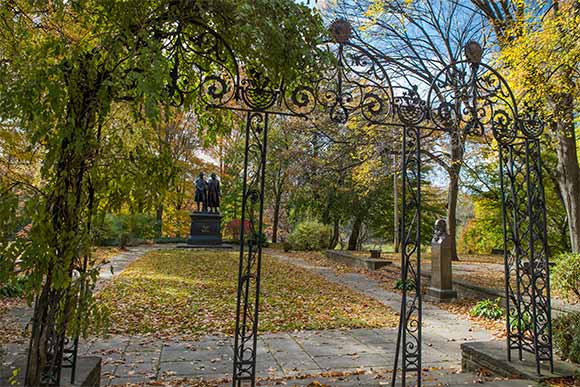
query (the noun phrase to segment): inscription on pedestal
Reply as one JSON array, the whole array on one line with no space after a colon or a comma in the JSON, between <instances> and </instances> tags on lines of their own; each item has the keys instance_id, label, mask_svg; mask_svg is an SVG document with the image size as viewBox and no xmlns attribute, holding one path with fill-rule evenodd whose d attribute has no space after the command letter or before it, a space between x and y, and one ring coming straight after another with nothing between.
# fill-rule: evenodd
<instances>
[{"instance_id":1,"label":"inscription on pedestal","mask_svg":"<svg viewBox=\"0 0 580 387\"><path fill-rule=\"evenodd\" d=\"M190 215L191 219L190 235L187 241L188 245L219 245L222 243L221 230L221 216L219 213L199 212L195 212Z\"/></svg>"}]
</instances>

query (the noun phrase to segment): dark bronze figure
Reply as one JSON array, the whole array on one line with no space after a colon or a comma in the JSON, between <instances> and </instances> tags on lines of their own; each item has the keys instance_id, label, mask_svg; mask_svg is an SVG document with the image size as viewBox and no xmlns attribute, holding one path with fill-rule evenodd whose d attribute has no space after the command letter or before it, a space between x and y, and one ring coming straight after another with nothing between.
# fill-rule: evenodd
<instances>
[{"instance_id":1,"label":"dark bronze figure","mask_svg":"<svg viewBox=\"0 0 580 387\"><path fill-rule=\"evenodd\" d=\"M210 174L210 179L208 183L208 204L209 212L219 213L220 202L221 192L220 183L215 173Z\"/></svg>"},{"instance_id":2,"label":"dark bronze figure","mask_svg":"<svg viewBox=\"0 0 580 387\"><path fill-rule=\"evenodd\" d=\"M204 173L201 172L195 181L195 194L194 199L197 205L197 212L207 212L208 208L208 184L204 177Z\"/></svg>"}]
</instances>

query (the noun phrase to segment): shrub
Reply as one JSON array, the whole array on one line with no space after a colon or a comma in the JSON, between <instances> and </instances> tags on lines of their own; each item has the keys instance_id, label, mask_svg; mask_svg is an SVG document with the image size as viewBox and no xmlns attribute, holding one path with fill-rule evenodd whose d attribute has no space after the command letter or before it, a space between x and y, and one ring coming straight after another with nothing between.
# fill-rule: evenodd
<instances>
[{"instance_id":1,"label":"shrub","mask_svg":"<svg viewBox=\"0 0 580 387\"><path fill-rule=\"evenodd\" d=\"M6 284L0 287L0 297L12 298L13 297L19 297L24 294L26 278L19 276L12 279Z\"/></svg>"},{"instance_id":2,"label":"shrub","mask_svg":"<svg viewBox=\"0 0 580 387\"><path fill-rule=\"evenodd\" d=\"M462 230L461 236L458 240L458 248L467 253L488 253L493 249L503 246L503 232L501 206L497 200L493 200L486 198L477 198L474 202L474 213L475 217L467 222Z\"/></svg>"},{"instance_id":3,"label":"shrub","mask_svg":"<svg viewBox=\"0 0 580 387\"><path fill-rule=\"evenodd\" d=\"M313 250L318 250L328 248L331 234L331 228L328 226L315 221L305 221L298 224L289 236L288 240L294 250L304 250L308 251Z\"/></svg>"},{"instance_id":4,"label":"shrub","mask_svg":"<svg viewBox=\"0 0 580 387\"><path fill-rule=\"evenodd\" d=\"M96 236L99 244L104 245L116 245L125 246L133 244L136 241L140 241L146 239L153 239L156 235L156 220L154 216L143 214L127 214L119 215L107 214L96 232Z\"/></svg>"},{"instance_id":5,"label":"shrub","mask_svg":"<svg viewBox=\"0 0 580 387\"><path fill-rule=\"evenodd\" d=\"M517 313L511 311L509 319L509 327L510 331L517 331L519 326L523 332L533 329L532 319L532 315L528 312L524 312L521 319L517 318Z\"/></svg>"},{"instance_id":6,"label":"shrub","mask_svg":"<svg viewBox=\"0 0 580 387\"><path fill-rule=\"evenodd\" d=\"M553 320L553 325L554 343L561 356L565 360L569 360L576 363L580 363L580 313L572 313L558 317Z\"/></svg>"},{"instance_id":7,"label":"shrub","mask_svg":"<svg viewBox=\"0 0 580 387\"><path fill-rule=\"evenodd\" d=\"M562 295L566 299L570 301L574 298L580 299L580 254L560 254L555 260L556 263L552 270L551 277L552 283L552 287Z\"/></svg>"},{"instance_id":8,"label":"shrub","mask_svg":"<svg viewBox=\"0 0 580 387\"><path fill-rule=\"evenodd\" d=\"M397 290L403 290L404 286L404 281L401 279L397 279L395 282L394 286L393 288ZM414 281L412 280L408 280L407 286L407 290L408 290L412 291L416 289L416 286Z\"/></svg>"},{"instance_id":9,"label":"shrub","mask_svg":"<svg viewBox=\"0 0 580 387\"><path fill-rule=\"evenodd\" d=\"M470 315L473 317L481 317L493 320L497 320L501 318L504 314L504 310L501 306L501 298L497 298L496 300L492 300L488 299L480 301L470 310Z\"/></svg>"},{"instance_id":10,"label":"shrub","mask_svg":"<svg viewBox=\"0 0 580 387\"><path fill-rule=\"evenodd\" d=\"M189 235L191 222L191 218L190 217L191 211L187 210L176 210L169 207L164 210L163 218L162 233L162 238L183 238L187 239Z\"/></svg>"}]
</instances>

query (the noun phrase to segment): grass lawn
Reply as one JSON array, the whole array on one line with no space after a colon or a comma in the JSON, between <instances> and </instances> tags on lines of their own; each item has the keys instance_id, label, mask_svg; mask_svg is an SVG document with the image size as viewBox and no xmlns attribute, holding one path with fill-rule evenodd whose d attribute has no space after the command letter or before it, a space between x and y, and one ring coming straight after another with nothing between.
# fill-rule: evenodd
<instances>
[{"instance_id":1,"label":"grass lawn","mask_svg":"<svg viewBox=\"0 0 580 387\"><path fill-rule=\"evenodd\" d=\"M134 262L101 291L97 297L109 307L111 323L109 333L124 333L153 334L164 337L175 336L195 337L207 334L233 334L235 318L238 260L238 253L186 250L175 249L152 252ZM342 286L329 282L322 277L305 270L265 256L263 260L260 330L270 332L315 329L389 327L395 327L399 321L394 311L376 301Z\"/></svg>"}]
</instances>

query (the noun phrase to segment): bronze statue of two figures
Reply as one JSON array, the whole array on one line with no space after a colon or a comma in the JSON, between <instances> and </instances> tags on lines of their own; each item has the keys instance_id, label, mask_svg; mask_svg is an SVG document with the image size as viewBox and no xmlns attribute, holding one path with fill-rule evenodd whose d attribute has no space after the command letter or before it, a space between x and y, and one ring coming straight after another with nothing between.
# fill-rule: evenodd
<instances>
[{"instance_id":1,"label":"bronze statue of two figures","mask_svg":"<svg viewBox=\"0 0 580 387\"><path fill-rule=\"evenodd\" d=\"M204 173L200 173L195 182L195 191L194 200L196 203L196 210L190 215L191 219L190 235L186 243L192 247L215 246L222 245L221 228L221 214L219 213L221 193L220 183L215 173L212 173L209 180L206 180Z\"/></svg>"},{"instance_id":2,"label":"bronze statue of two figures","mask_svg":"<svg viewBox=\"0 0 580 387\"><path fill-rule=\"evenodd\" d=\"M210 174L210 180L206 182L204 173L202 171L195 181L195 195L194 199L197 206L197 212L206 212L219 213L221 192L220 187L220 183L215 173Z\"/></svg>"}]
</instances>

